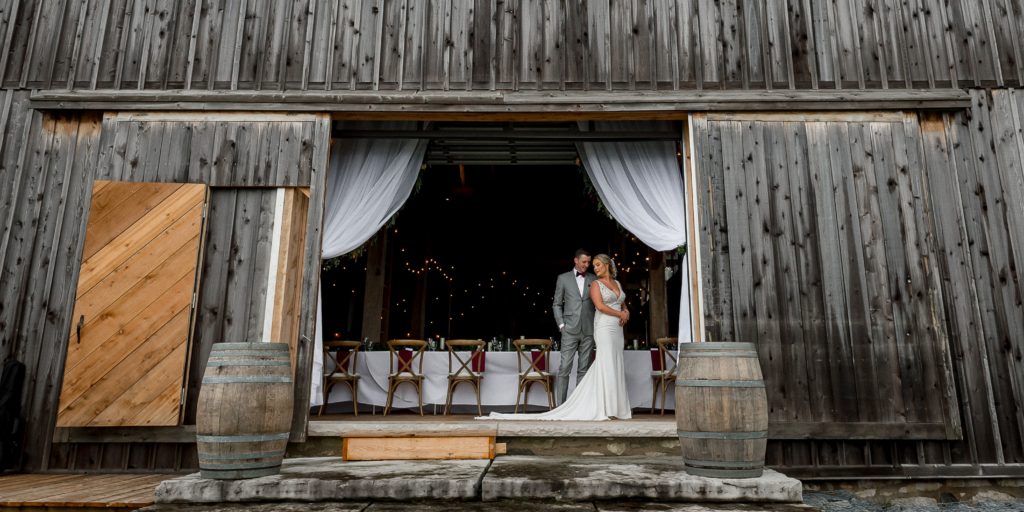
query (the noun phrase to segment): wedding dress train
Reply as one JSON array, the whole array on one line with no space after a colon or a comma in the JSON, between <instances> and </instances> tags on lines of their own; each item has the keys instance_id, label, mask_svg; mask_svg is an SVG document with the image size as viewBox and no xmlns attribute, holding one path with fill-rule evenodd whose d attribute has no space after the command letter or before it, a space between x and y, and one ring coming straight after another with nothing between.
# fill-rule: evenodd
<instances>
[{"instance_id":1,"label":"wedding dress train","mask_svg":"<svg viewBox=\"0 0 1024 512\"><path fill-rule=\"evenodd\" d=\"M529 414L511 414L495 413L479 419L525 420L561 420L600 421L612 419L631 419L631 408L625 380L623 359L624 335L618 318L596 311L594 322L594 336L596 351L596 358L583 378L563 404L548 412ZM621 311L625 296L625 292L617 281L620 292L618 296L598 280L602 299L608 307ZM562 364L572 364L572 361L563 361Z\"/></svg>"}]
</instances>

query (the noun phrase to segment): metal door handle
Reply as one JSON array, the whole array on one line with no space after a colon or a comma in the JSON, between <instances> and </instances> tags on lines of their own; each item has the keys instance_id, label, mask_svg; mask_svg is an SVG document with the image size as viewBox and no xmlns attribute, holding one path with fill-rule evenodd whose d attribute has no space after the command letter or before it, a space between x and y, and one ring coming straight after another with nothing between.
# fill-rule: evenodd
<instances>
[{"instance_id":1,"label":"metal door handle","mask_svg":"<svg viewBox=\"0 0 1024 512\"><path fill-rule=\"evenodd\" d=\"M76 344L80 344L81 338L81 332L84 325L85 321L84 315L81 315L78 321L76 328Z\"/></svg>"}]
</instances>

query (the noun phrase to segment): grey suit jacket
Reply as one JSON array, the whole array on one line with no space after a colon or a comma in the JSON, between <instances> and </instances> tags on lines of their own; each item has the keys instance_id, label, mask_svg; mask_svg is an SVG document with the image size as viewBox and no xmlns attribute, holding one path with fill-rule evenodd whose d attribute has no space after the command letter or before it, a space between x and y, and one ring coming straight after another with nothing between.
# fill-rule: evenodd
<instances>
[{"instance_id":1,"label":"grey suit jacket","mask_svg":"<svg viewBox=\"0 0 1024 512\"><path fill-rule=\"evenodd\" d=\"M584 279L584 291L581 297L578 288L574 270L559 275L557 279L552 309L555 317L556 325L564 324L563 332L571 334L592 335L595 310L595 307L590 297L590 284L596 280L596 276L588 272Z\"/></svg>"}]
</instances>

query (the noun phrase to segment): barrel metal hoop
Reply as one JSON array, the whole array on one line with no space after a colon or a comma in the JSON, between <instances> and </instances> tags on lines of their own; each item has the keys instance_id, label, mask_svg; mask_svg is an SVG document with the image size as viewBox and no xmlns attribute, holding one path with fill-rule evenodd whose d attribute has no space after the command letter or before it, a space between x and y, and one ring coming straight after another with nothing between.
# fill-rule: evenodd
<instances>
[{"instance_id":1,"label":"barrel metal hoop","mask_svg":"<svg viewBox=\"0 0 1024 512\"><path fill-rule=\"evenodd\" d=\"M754 478L762 476L763 472L762 468L754 469L720 469L698 468L684 465L684 470L689 474L699 476L717 478Z\"/></svg>"},{"instance_id":2,"label":"barrel metal hoop","mask_svg":"<svg viewBox=\"0 0 1024 512\"><path fill-rule=\"evenodd\" d=\"M703 467L724 469L725 468L748 469L763 468L765 460L743 461L717 461L693 459L683 457L684 464L690 466L699 466Z\"/></svg>"},{"instance_id":3,"label":"barrel metal hoop","mask_svg":"<svg viewBox=\"0 0 1024 512\"><path fill-rule=\"evenodd\" d=\"M680 357L685 359L698 358L747 358L754 359L758 358L756 352L736 352L718 351L716 352L694 352L681 354Z\"/></svg>"},{"instance_id":4,"label":"barrel metal hoop","mask_svg":"<svg viewBox=\"0 0 1024 512\"><path fill-rule=\"evenodd\" d=\"M207 368L215 367L234 366L290 366L290 361L286 360L230 360L216 361L210 360L207 364Z\"/></svg>"},{"instance_id":5,"label":"barrel metal hoop","mask_svg":"<svg viewBox=\"0 0 1024 512\"><path fill-rule=\"evenodd\" d=\"M270 351L288 351L288 345L283 343L265 343L261 342L257 343L242 343L227 342L223 343L216 343L212 345L211 352L245 350Z\"/></svg>"},{"instance_id":6,"label":"barrel metal hoop","mask_svg":"<svg viewBox=\"0 0 1024 512\"><path fill-rule=\"evenodd\" d=\"M229 435L197 435L196 437L198 442L217 443L242 443L287 440L289 437L289 433L269 433L267 434L251 434Z\"/></svg>"},{"instance_id":7,"label":"barrel metal hoop","mask_svg":"<svg viewBox=\"0 0 1024 512\"><path fill-rule=\"evenodd\" d=\"M202 379L202 384L223 384L246 383L285 383L292 384L292 377L287 375L276 376L272 375L260 376L262 375L252 376L241 375L237 376L207 376Z\"/></svg>"},{"instance_id":8,"label":"barrel metal hoop","mask_svg":"<svg viewBox=\"0 0 1024 512\"><path fill-rule=\"evenodd\" d=\"M231 351L211 352L210 357L211 359L218 358L233 358L241 356L246 356L279 359L288 359L289 355L283 352L277 353L269 351L236 350L238 351Z\"/></svg>"},{"instance_id":9,"label":"barrel metal hoop","mask_svg":"<svg viewBox=\"0 0 1024 512\"><path fill-rule=\"evenodd\" d=\"M281 461L261 461L263 462L243 463L201 463L201 469L220 470L260 469L275 468L281 465Z\"/></svg>"},{"instance_id":10,"label":"barrel metal hoop","mask_svg":"<svg viewBox=\"0 0 1024 512\"><path fill-rule=\"evenodd\" d=\"M759 439L767 439L767 431L741 432L696 432L677 430L679 438L698 439L740 440Z\"/></svg>"},{"instance_id":11,"label":"barrel metal hoop","mask_svg":"<svg viewBox=\"0 0 1024 512\"><path fill-rule=\"evenodd\" d=\"M277 450L275 451L256 452L236 453L217 453L198 451L199 460L233 460L248 459L271 458L277 458L285 456L285 450Z\"/></svg>"},{"instance_id":12,"label":"barrel metal hoop","mask_svg":"<svg viewBox=\"0 0 1024 512\"><path fill-rule=\"evenodd\" d=\"M280 465L258 469L246 470L210 469L200 468L200 473L202 478L220 479L241 479L252 478L275 475L280 472Z\"/></svg>"},{"instance_id":13,"label":"barrel metal hoop","mask_svg":"<svg viewBox=\"0 0 1024 512\"><path fill-rule=\"evenodd\" d=\"M676 387L723 387L746 388L765 388L764 380L693 380L686 379L682 380L677 380Z\"/></svg>"},{"instance_id":14,"label":"barrel metal hoop","mask_svg":"<svg viewBox=\"0 0 1024 512\"><path fill-rule=\"evenodd\" d=\"M680 350L685 351L728 350L756 350L754 343L744 342L700 342L698 343L684 343L680 344Z\"/></svg>"}]
</instances>

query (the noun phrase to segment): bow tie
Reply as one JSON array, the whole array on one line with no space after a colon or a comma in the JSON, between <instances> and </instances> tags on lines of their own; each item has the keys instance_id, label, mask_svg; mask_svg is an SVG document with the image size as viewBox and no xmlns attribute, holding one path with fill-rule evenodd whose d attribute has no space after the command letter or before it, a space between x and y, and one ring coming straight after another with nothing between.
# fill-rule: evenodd
<instances>
[{"instance_id":1,"label":"bow tie","mask_svg":"<svg viewBox=\"0 0 1024 512\"><path fill-rule=\"evenodd\" d=\"M577 271L576 273L576 277L585 277L585 273L582 273Z\"/></svg>"}]
</instances>

